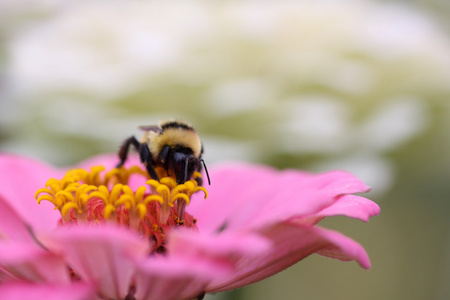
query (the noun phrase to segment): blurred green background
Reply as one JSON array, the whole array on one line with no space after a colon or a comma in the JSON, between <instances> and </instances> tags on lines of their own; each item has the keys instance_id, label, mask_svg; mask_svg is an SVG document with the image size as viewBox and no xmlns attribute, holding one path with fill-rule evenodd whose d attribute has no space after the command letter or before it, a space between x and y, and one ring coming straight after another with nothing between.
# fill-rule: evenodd
<instances>
[{"instance_id":1,"label":"blurred green background","mask_svg":"<svg viewBox=\"0 0 450 300\"><path fill-rule=\"evenodd\" d=\"M373 267L367 272L354 263L344 263L314 255L275 276L239 290L206 297L216 299L450 299L450 150L450 42L449 1L225 1L221 2L189 1L167 3L120 1L92 1L0 0L0 151L33 156L59 166L73 164L92 155L116 151L122 140L132 134L139 134L136 126L153 124L168 117L181 118L193 124L203 139L208 165L225 160L242 160L268 164L281 168L296 168L317 171L339 168L351 171L374 188L367 196L381 205L381 214L368 223L337 217L324 220L322 226L339 230L361 243L369 253Z\"/></svg>"}]
</instances>

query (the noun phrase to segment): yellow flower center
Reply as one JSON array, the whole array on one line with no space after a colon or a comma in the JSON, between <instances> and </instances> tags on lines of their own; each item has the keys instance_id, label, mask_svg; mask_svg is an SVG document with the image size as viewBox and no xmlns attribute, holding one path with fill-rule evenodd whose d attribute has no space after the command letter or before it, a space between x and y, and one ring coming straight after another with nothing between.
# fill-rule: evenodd
<instances>
[{"instance_id":1,"label":"yellow flower center","mask_svg":"<svg viewBox=\"0 0 450 300\"><path fill-rule=\"evenodd\" d=\"M123 167L114 169L103 174L106 169L102 166L93 166L90 171L79 169L69 170L62 179L49 179L43 188L37 190L35 194L38 204L42 201L49 201L59 210L62 217L60 224L83 222L114 222L128 226L146 236L153 236L159 246L164 242L164 233L168 228L178 225L183 225L189 227L195 227L195 219L184 211L184 207L190 203L191 196L198 191L203 191L206 199L207 193L205 188L198 185L195 179L202 176L196 171L192 179L182 184L177 184L174 178L166 176L157 181L149 178L146 172L136 165L127 169ZM128 184L132 175L143 176L147 181L148 186L139 186L134 192ZM164 174L164 170L158 170L158 174Z\"/></svg>"}]
</instances>

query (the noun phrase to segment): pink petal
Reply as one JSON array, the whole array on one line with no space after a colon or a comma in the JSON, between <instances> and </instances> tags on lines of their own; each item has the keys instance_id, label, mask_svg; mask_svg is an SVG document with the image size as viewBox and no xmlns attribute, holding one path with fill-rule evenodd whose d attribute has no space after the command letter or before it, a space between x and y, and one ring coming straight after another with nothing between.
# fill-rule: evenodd
<instances>
[{"instance_id":1,"label":"pink petal","mask_svg":"<svg viewBox=\"0 0 450 300\"><path fill-rule=\"evenodd\" d=\"M31 227L26 224L22 218L11 206L4 198L0 196L0 238L10 241L15 241L28 242L34 244L35 242L30 233Z\"/></svg>"},{"instance_id":2,"label":"pink petal","mask_svg":"<svg viewBox=\"0 0 450 300\"><path fill-rule=\"evenodd\" d=\"M318 212L316 216L323 217L341 215L362 220L366 222L373 216L378 215L380 211L380 207L374 202L363 197L358 196L354 195L342 195L337 198L336 202L329 206Z\"/></svg>"},{"instance_id":3,"label":"pink petal","mask_svg":"<svg viewBox=\"0 0 450 300\"><path fill-rule=\"evenodd\" d=\"M264 230L262 234L271 240L274 246L270 251L255 258L251 258L243 257L238 263L238 270L226 279L216 280L207 287L207 292L216 292L234 289L253 283L273 275L281 271L308 256L321 250L320 254L325 255L343 260L355 260L366 269L371 266L367 255L364 250L360 245L348 238L336 232L326 230L315 227L290 223L280 223Z\"/></svg>"},{"instance_id":4,"label":"pink petal","mask_svg":"<svg viewBox=\"0 0 450 300\"><path fill-rule=\"evenodd\" d=\"M118 164L119 160L118 155L116 154L111 153L107 154L103 154L92 157L83 161L78 164L77 163L77 168L80 168L88 170L93 166L104 166L106 170L110 170L114 168ZM138 157L136 155L130 154L125 166L138 165L140 164Z\"/></svg>"},{"instance_id":5,"label":"pink petal","mask_svg":"<svg viewBox=\"0 0 450 300\"><path fill-rule=\"evenodd\" d=\"M223 269L204 260L200 259L188 259L170 255L167 257L152 257L144 261L139 263L136 278L136 299L149 300L163 300L192 299L201 293L210 279L224 273Z\"/></svg>"},{"instance_id":6,"label":"pink petal","mask_svg":"<svg viewBox=\"0 0 450 300\"><path fill-rule=\"evenodd\" d=\"M354 261L358 262L360 266L368 270L371 266L370 260L365 250L360 244L338 232L317 227L314 227L318 234L320 234L329 244L321 249L317 252L318 254L343 261Z\"/></svg>"},{"instance_id":7,"label":"pink petal","mask_svg":"<svg viewBox=\"0 0 450 300\"><path fill-rule=\"evenodd\" d=\"M8 272L18 278L36 282L63 283L68 283L70 280L68 275L67 266L62 258L36 245L28 243L0 243L0 265Z\"/></svg>"},{"instance_id":8,"label":"pink petal","mask_svg":"<svg viewBox=\"0 0 450 300\"><path fill-rule=\"evenodd\" d=\"M133 232L126 229L110 225L95 226L83 225L82 224L72 227L64 227L52 233L40 236L40 240L51 250L55 252L60 253L66 258L69 264L77 275L86 280L98 284L99 293L105 298L119 299L123 299L128 293L134 271L134 262L137 258L146 255L150 250L150 245L149 241L142 239Z\"/></svg>"},{"instance_id":9,"label":"pink petal","mask_svg":"<svg viewBox=\"0 0 450 300\"><path fill-rule=\"evenodd\" d=\"M69 285L38 284L22 282L16 282L12 283L8 283L0 285L0 299L5 300L27 300L34 299L57 300L91 300L96 299L95 290L91 285L80 282Z\"/></svg>"},{"instance_id":10,"label":"pink petal","mask_svg":"<svg viewBox=\"0 0 450 300\"><path fill-rule=\"evenodd\" d=\"M200 294L211 280L224 277L233 273L236 257L248 256L253 257L268 251L270 244L263 238L253 235L219 234L210 235L188 230L179 229L171 232L167 246L167 257L152 257L138 264L139 271L136 276L136 298L148 300L154 299L163 300L175 299L191 299Z\"/></svg>"},{"instance_id":11,"label":"pink petal","mask_svg":"<svg viewBox=\"0 0 450 300\"><path fill-rule=\"evenodd\" d=\"M256 193L263 194L270 192L271 188L268 184L260 185L254 183L269 182L273 176L274 170L264 166L236 165L232 164L227 166L220 166L209 168L211 182L211 186L206 186L209 196L207 199L202 199L203 195L199 193L193 195L193 199L187 208L188 212L195 216L198 220L197 225L202 232L212 232L216 231L224 225L229 222L230 217L237 212L241 205L255 198Z\"/></svg>"},{"instance_id":12,"label":"pink petal","mask_svg":"<svg viewBox=\"0 0 450 300\"><path fill-rule=\"evenodd\" d=\"M20 280L17 277L0 265L0 284L2 284L2 282L16 280L14 281Z\"/></svg>"},{"instance_id":13,"label":"pink petal","mask_svg":"<svg viewBox=\"0 0 450 300\"><path fill-rule=\"evenodd\" d=\"M246 234L230 232L225 231L221 233L215 233L211 234L198 232L189 230L172 231L166 247L170 255L191 258L200 258L204 260L209 259L214 264L223 265L226 269L230 262L234 264L235 258L243 256L257 256L267 252L270 248L271 244L266 238L253 234Z\"/></svg>"},{"instance_id":14,"label":"pink petal","mask_svg":"<svg viewBox=\"0 0 450 300\"><path fill-rule=\"evenodd\" d=\"M271 244L265 238L251 234L238 234L230 232L226 232L214 234L206 234L192 231L182 230L177 231L173 231L167 246L168 253L173 257L184 259L188 262L190 262L191 268L202 264L206 264L213 268L214 272L209 279L212 280L220 280L224 278L233 277L236 271L236 265L237 261L256 258L270 251Z\"/></svg>"},{"instance_id":15,"label":"pink petal","mask_svg":"<svg viewBox=\"0 0 450 300\"><path fill-rule=\"evenodd\" d=\"M242 228L256 228L284 221L294 217L305 216L317 213L334 202L336 197L343 194L364 192L371 189L351 174L339 171L335 171L319 174L311 174L293 170L277 171L270 168L242 164L244 165L234 165L213 169L210 173L213 183L208 189L210 197L204 201L195 197L187 210L198 219L197 225L201 231L214 231L226 224L228 230L238 230Z\"/></svg>"},{"instance_id":16,"label":"pink petal","mask_svg":"<svg viewBox=\"0 0 450 300\"><path fill-rule=\"evenodd\" d=\"M23 220L34 228L41 229L51 229L55 228L56 224L60 217L59 213L53 210L53 205L45 201L38 205L34 197L35 192L40 188L43 188L48 179L54 177L62 177L62 173L49 166L31 159L3 153L0 157L0 197L7 201L11 206Z\"/></svg>"}]
</instances>

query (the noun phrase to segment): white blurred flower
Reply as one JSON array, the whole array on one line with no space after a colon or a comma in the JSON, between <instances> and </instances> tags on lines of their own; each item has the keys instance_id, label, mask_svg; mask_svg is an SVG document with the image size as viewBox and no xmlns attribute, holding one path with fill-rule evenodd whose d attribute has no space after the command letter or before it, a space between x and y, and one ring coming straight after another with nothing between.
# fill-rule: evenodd
<instances>
[{"instance_id":1,"label":"white blurred flower","mask_svg":"<svg viewBox=\"0 0 450 300\"><path fill-rule=\"evenodd\" d=\"M427 69L435 74L450 75L449 45L427 19L401 6L380 5L365 1L348 1L344 2L324 1L313 3L307 1L287 2L238 2L220 3L194 2L160 3L125 2L70 2L69 7L57 10L47 19L15 36L9 46L10 58L8 76L17 93L30 94L78 90L109 98L138 89L153 88L162 76L166 81L193 80L197 85L238 76L242 73L252 74L259 71L257 76L290 85L321 84L344 92L361 94L377 88L386 70L398 68L401 62L400 75L423 86L440 83L422 74L408 77L409 72ZM410 65L402 65L406 59ZM202 81L194 81L198 76Z\"/></svg>"},{"instance_id":2,"label":"white blurred flower","mask_svg":"<svg viewBox=\"0 0 450 300\"><path fill-rule=\"evenodd\" d=\"M340 152L348 148L351 141L349 138L349 133L352 129L349 114L350 107L344 102L326 95L304 95L284 102L285 120L273 129L284 134L277 136L278 144L284 149L292 153L321 153ZM276 136L276 131L272 133Z\"/></svg>"},{"instance_id":3,"label":"white blurred flower","mask_svg":"<svg viewBox=\"0 0 450 300\"><path fill-rule=\"evenodd\" d=\"M275 99L276 92L271 85L266 82L256 79L247 78L243 79L236 78L235 80L219 82L218 86L213 86L210 92L206 95L207 99L206 100L213 112L219 116L229 115L260 109L261 107L270 106L272 101Z\"/></svg>"},{"instance_id":4,"label":"white blurred flower","mask_svg":"<svg viewBox=\"0 0 450 300\"><path fill-rule=\"evenodd\" d=\"M77 5L73 4L69 9L61 10L42 24L19 35L11 42L10 51L11 57L9 74L16 93L40 93L72 90L93 93L101 98L113 98L118 94L129 92L134 88L152 85L151 76L175 68L191 43L196 43L195 38L206 28L201 21L205 16L205 12L195 6L182 4L175 10L173 5L151 5L140 3L113 2L82 2ZM187 15L179 12L188 10Z\"/></svg>"},{"instance_id":5,"label":"white blurred flower","mask_svg":"<svg viewBox=\"0 0 450 300\"><path fill-rule=\"evenodd\" d=\"M428 108L425 102L412 98L402 98L398 99L389 99L372 113L358 131L360 144L362 148L371 149L375 151L387 151L395 149L425 130L429 122L429 115Z\"/></svg>"}]
</instances>

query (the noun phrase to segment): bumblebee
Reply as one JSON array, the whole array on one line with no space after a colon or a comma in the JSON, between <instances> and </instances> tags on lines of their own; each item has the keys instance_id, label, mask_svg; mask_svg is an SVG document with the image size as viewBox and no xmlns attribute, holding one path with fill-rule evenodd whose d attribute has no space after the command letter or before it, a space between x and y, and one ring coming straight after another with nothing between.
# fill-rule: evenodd
<instances>
[{"instance_id":1,"label":"bumblebee","mask_svg":"<svg viewBox=\"0 0 450 300\"><path fill-rule=\"evenodd\" d=\"M116 167L119 168L124 164L128 156L129 149L132 145L138 151L141 161L145 166L147 171L151 178L159 181L159 177L155 169L157 167L162 167L166 172L168 176L174 176L179 185L191 179L195 171L201 171L202 164L205 170L208 180L208 184L210 184L209 175L202 157L203 153L203 145L198 135L192 126L187 123L169 120L161 122L155 126L140 126L139 128L146 132L139 142L133 135L123 142L118 154L120 161ZM201 178L195 178L200 186L202 183Z\"/></svg>"}]
</instances>

